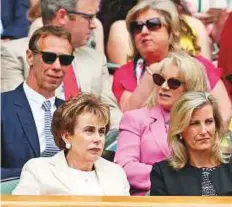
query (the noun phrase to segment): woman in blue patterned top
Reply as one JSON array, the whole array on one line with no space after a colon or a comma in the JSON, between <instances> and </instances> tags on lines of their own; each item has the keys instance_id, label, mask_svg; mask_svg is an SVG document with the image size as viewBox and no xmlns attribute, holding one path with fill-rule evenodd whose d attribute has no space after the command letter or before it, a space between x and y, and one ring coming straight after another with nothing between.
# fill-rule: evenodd
<instances>
[{"instance_id":1,"label":"woman in blue patterned top","mask_svg":"<svg viewBox=\"0 0 232 207\"><path fill-rule=\"evenodd\" d=\"M223 131L221 117L216 100L212 95L202 92L189 92L184 94L180 100L174 105L171 112L168 139L169 146L172 152L171 157L167 160L161 162L154 165L151 174L151 195L190 195L201 196L232 195L232 164L226 162L222 155L220 145Z\"/></svg>"}]
</instances>

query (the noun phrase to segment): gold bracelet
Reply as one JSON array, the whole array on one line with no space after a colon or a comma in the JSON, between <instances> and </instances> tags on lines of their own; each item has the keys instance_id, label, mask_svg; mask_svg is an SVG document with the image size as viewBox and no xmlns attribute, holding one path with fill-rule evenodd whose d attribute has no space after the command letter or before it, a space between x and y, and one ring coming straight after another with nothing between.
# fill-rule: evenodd
<instances>
[{"instance_id":1,"label":"gold bracelet","mask_svg":"<svg viewBox=\"0 0 232 207\"><path fill-rule=\"evenodd\" d=\"M147 72L152 76L153 74L149 67L146 67Z\"/></svg>"}]
</instances>

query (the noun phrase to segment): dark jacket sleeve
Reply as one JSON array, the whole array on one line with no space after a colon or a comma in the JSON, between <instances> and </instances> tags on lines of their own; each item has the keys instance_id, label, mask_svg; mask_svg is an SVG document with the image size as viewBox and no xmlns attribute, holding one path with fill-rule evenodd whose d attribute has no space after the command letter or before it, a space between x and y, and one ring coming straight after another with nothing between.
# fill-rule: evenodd
<instances>
[{"instance_id":1,"label":"dark jacket sleeve","mask_svg":"<svg viewBox=\"0 0 232 207\"><path fill-rule=\"evenodd\" d=\"M165 189L165 185L162 172L161 167L162 166L158 163L153 166L150 176L151 183L151 187L150 194L152 196L160 196L167 195L167 193Z\"/></svg>"},{"instance_id":2,"label":"dark jacket sleeve","mask_svg":"<svg viewBox=\"0 0 232 207\"><path fill-rule=\"evenodd\" d=\"M2 14L3 19L2 20L4 30L1 36L1 38L7 38L16 39L24 37L26 37L28 34L29 27L30 23L27 19L26 14L30 6L29 0L21 0L11 1L11 3L7 3L8 0L7 0L3 6L2 4L2 9L5 14Z\"/></svg>"},{"instance_id":3,"label":"dark jacket sleeve","mask_svg":"<svg viewBox=\"0 0 232 207\"><path fill-rule=\"evenodd\" d=\"M7 179L15 177L19 178L22 170L22 168L1 168L1 180Z\"/></svg>"}]
</instances>

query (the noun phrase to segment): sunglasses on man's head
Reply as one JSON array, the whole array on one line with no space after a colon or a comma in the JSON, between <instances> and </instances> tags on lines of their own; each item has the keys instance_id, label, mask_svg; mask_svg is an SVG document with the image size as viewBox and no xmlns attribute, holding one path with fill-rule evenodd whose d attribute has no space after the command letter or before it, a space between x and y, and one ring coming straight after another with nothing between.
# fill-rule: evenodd
<instances>
[{"instance_id":1,"label":"sunglasses on man's head","mask_svg":"<svg viewBox=\"0 0 232 207\"><path fill-rule=\"evenodd\" d=\"M179 80L175 78L170 78L166 80L164 77L159 74L155 74L157 73L153 74L153 81L156 85L161 86L162 86L165 81L167 81L167 84L169 88L174 90L180 87L183 82L182 82Z\"/></svg>"},{"instance_id":2,"label":"sunglasses on man's head","mask_svg":"<svg viewBox=\"0 0 232 207\"><path fill-rule=\"evenodd\" d=\"M61 65L66 66L70 65L72 62L74 58L74 56L72 55L67 55L63 54L61 55L57 55L57 54L52 52L38 51L32 51L35 53L40 53L42 56L42 60L43 58L44 63L49 64L53 64L57 58L58 56Z\"/></svg>"},{"instance_id":3,"label":"sunglasses on man's head","mask_svg":"<svg viewBox=\"0 0 232 207\"><path fill-rule=\"evenodd\" d=\"M137 34L141 32L144 26L148 27L147 28L147 29L152 30L156 30L161 28L162 26L161 19L159 18L150 18L152 19L148 19L146 22L138 21L132 21L130 25L130 32L133 34Z\"/></svg>"}]
</instances>

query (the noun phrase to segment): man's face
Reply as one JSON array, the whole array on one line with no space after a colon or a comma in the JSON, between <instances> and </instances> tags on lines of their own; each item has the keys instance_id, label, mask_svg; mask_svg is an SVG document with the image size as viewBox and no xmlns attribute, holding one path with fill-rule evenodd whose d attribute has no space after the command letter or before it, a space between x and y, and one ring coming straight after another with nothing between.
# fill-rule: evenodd
<instances>
[{"instance_id":1,"label":"man's face","mask_svg":"<svg viewBox=\"0 0 232 207\"><path fill-rule=\"evenodd\" d=\"M70 18L68 22L64 25L64 27L67 31L71 33L72 37L72 43L74 48L77 48L86 45L88 41L90 38L92 30L96 28L95 18L89 19L86 15L76 14L71 14L75 17L74 18ZM83 13L89 15L94 15L97 13L99 6L99 0L79 0L76 7L73 11Z\"/></svg>"},{"instance_id":2,"label":"man's face","mask_svg":"<svg viewBox=\"0 0 232 207\"><path fill-rule=\"evenodd\" d=\"M56 58L54 62L50 63L46 63L43 58L43 54L39 52L48 52L54 53L57 55L72 55L72 47L68 40L52 35L49 35L45 37L41 37L37 43L37 48L39 53L35 53L30 50L27 51L27 59L30 66L30 71L29 76L27 80L28 85L33 89L42 95L47 98L54 96L55 90L61 83L65 74L66 68L70 66L62 65L58 57Z\"/></svg>"}]
</instances>

